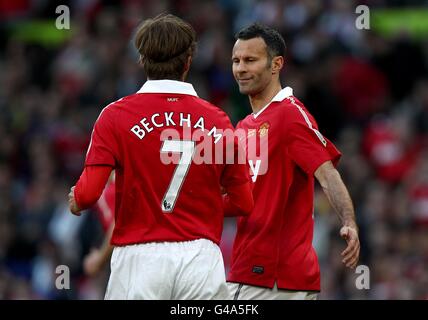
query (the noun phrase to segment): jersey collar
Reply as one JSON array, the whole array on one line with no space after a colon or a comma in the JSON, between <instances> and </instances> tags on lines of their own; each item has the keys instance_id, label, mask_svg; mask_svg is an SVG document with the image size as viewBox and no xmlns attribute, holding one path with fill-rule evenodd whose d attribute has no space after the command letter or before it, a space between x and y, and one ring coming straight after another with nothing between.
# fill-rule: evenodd
<instances>
[{"instance_id":1,"label":"jersey collar","mask_svg":"<svg viewBox=\"0 0 428 320\"><path fill-rule=\"evenodd\" d=\"M255 120L265 109L269 107L269 105L273 102L280 102L284 100L286 98L293 95L293 89L290 87L285 87L285 88L279 91L272 99L268 104L256 113L254 114L253 112L253 116Z\"/></svg>"},{"instance_id":2,"label":"jersey collar","mask_svg":"<svg viewBox=\"0 0 428 320\"><path fill-rule=\"evenodd\" d=\"M194 89L192 84L180 81L172 80L147 80L141 88L137 93L160 93L183 94L195 96L197 97L197 93Z\"/></svg>"}]
</instances>

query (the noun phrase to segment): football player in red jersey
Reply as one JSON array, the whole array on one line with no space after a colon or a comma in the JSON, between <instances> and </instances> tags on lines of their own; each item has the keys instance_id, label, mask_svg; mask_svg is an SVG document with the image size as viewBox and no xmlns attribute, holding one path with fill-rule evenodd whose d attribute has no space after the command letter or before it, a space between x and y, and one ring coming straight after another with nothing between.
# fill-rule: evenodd
<instances>
[{"instance_id":1,"label":"football player in red jersey","mask_svg":"<svg viewBox=\"0 0 428 320\"><path fill-rule=\"evenodd\" d=\"M85 162L85 168L78 182L69 195L70 211L75 214L90 206L98 199L112 170L116 173L115 222L111 243L114 247L111 259L111 272L105 299L225 299L229 297L225 278L224 267L219 244L222 231L224 214L230 212L245 216L252 210L253 202L249 177L245 161L238 161L239 153L235 152L232 159L222 154L223 149L239 149L236 140L224 142L228 130L233 133L233 128L228 117L222 110L198 97L192 85L184 81L189 70L196 43L194 30L188 23L172 15L161 15L145 21L136 32L135 43L140 55L140 60L148 80L137 93L123 98L105 107L95 123ZM228 197L223 201L223 188Z\"/></svg>"},{"instance_id":2,"label":"football player in red jersey","mask_svg":"<svg viewBox=\"0 0 428 320\"><path fill-rule=\"evenodd\" d=\"M280 81L280 72L284 64L285 42L278 32L266 26L254 24L237 33L232 55L232 69L241 93L248 95L253 112L237 125L237 129L244 129L247 133L248 140L255 135L259 138L267 137L267 151L263 157L253 158L247 153L253 184L254 209L249 217L239 217L236 237L234 243L230 271L228 275L229 286L235 299L316 299L320 288L320 277L318 260L312 244L314 223L313 212L314 177L318 180L342 223L340 234L347 242L347 247L342 253L343 264L353 269L358 263L360 246L352 201L344 184L335 166L340 157L340 153L331 142L319 132L316 121L301 102L295 97L290 87L282 88Z\"/></svg>"}]
</instances>

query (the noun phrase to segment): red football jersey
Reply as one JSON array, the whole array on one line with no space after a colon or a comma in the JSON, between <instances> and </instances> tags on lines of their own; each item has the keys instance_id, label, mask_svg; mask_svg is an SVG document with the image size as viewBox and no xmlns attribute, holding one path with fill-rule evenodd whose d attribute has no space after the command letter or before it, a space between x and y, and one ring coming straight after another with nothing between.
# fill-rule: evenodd
<instances>
[{"instance_id":1,"label":"red football jersey","mask_svg":"<svg viewBox=\"0 0 428 320\"><path fill-rule=\"evenodd\" d=\"M257 157L251 158L251 151L247 155L254 184L253 193L255 206L249 217L243 217L238 220L237 232L233 248L231 267L228 277L228 281L272 288L276 281L278 288L305 291L320 291L320 279L319 266L315 250L312 246L314 220L313 215L314 173L319 166L330 159L336 164L341 155L332 143L322 136L314 119L302 104L292 94L292 89L288 87L279 92L268 105L257 113L248 116L238 124L237 129L244 129L247 133L247 140L256 135L260 139L267 137L267 152L259 152L264 142L259 141Z\"/></svg>"},{"instance_id":2,"label":"red football jersey","mask_svg":"<svg viewBox=\"0 0 428 320\"><path fill-rule=\"evenodd\" d=\"M198 161L207 156L208 149L198 152L197 147L209 136L213 138L210 146L212 151L208 158L217 159L218 153L216 147L224 137L220 132L227 129L234 131L228 116L220 109L197 97L192 85L184 82L169 80L148 80L137 93L123 98L104 108L95 124L87 154L85 165L110 165L116 170L115 226L111 243L115 245L125 245L137 243L172 241L186 241L203 238L219 243L223 224L223 205L220 185L227 187L247 183L249 178L245 163L241 164L225 164L223 160L211 165L208 161Z\"/></svg>"}]
</instances>

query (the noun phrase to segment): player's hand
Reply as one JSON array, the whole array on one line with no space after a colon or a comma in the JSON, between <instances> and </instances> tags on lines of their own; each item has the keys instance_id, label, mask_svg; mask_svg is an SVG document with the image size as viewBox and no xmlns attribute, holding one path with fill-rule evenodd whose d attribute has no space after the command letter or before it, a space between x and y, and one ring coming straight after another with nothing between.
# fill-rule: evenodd
<instances>
[{"instance_id":1,"label":"player's hand","mask_svg":"<svg viewBox=\"0 0 428 320\"><path fill-rule=\"evenodd\" d=\"M100 272L103 267L102 259L100 250L96 249L94 249L84 258L83 267L84 271L86 275L91 277L95 276Z\"/></svg>"},{"instance_id":2,"label":"player's hand","mask_svg":"<svg viewBox=\"0 0 428 320\"><path fill-rule=\"evenodd\" d=\"M81 211L77 204L75 200L74 193L75 186L72 186L68 195L69 208L72 214L79 216L81 215L80 211Z\"/></svg>"},{"instance_id":3,"label":"player's hand","mask_svg":"<svg viewBox=\"0 0 428 320\"><path fill-rule=\"evenodd\" d=\"M343 226L340 231L340 236L347 241L347 246L345 250L341 254L342 258L342 262L349 268L354 269L357 265L359 258L360 249L360 245L357 228L350 226Z\"/></svg>"}]
</instances>

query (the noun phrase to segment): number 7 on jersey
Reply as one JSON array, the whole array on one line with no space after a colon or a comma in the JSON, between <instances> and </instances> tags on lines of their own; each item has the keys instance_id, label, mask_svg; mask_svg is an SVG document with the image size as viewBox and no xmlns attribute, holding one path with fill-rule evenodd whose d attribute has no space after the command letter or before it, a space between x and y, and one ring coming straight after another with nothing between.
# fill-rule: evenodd
<instances>
[{"instance_id":1,"label":"number 7 on jersey","mask_svg":"<svg viewBox=\"0 0 428 320\"><path fill-rule=\"evenodd\" d=\"M169 213L173 211L178 196L185 178L188 172L193 156L195 149L195 142L186 140L165 140L161 148L161 152L181 153L180 160L174 172L172 179L166 192L162 200L161 207L164 213Z\"/></svg>"}]
</instances>

